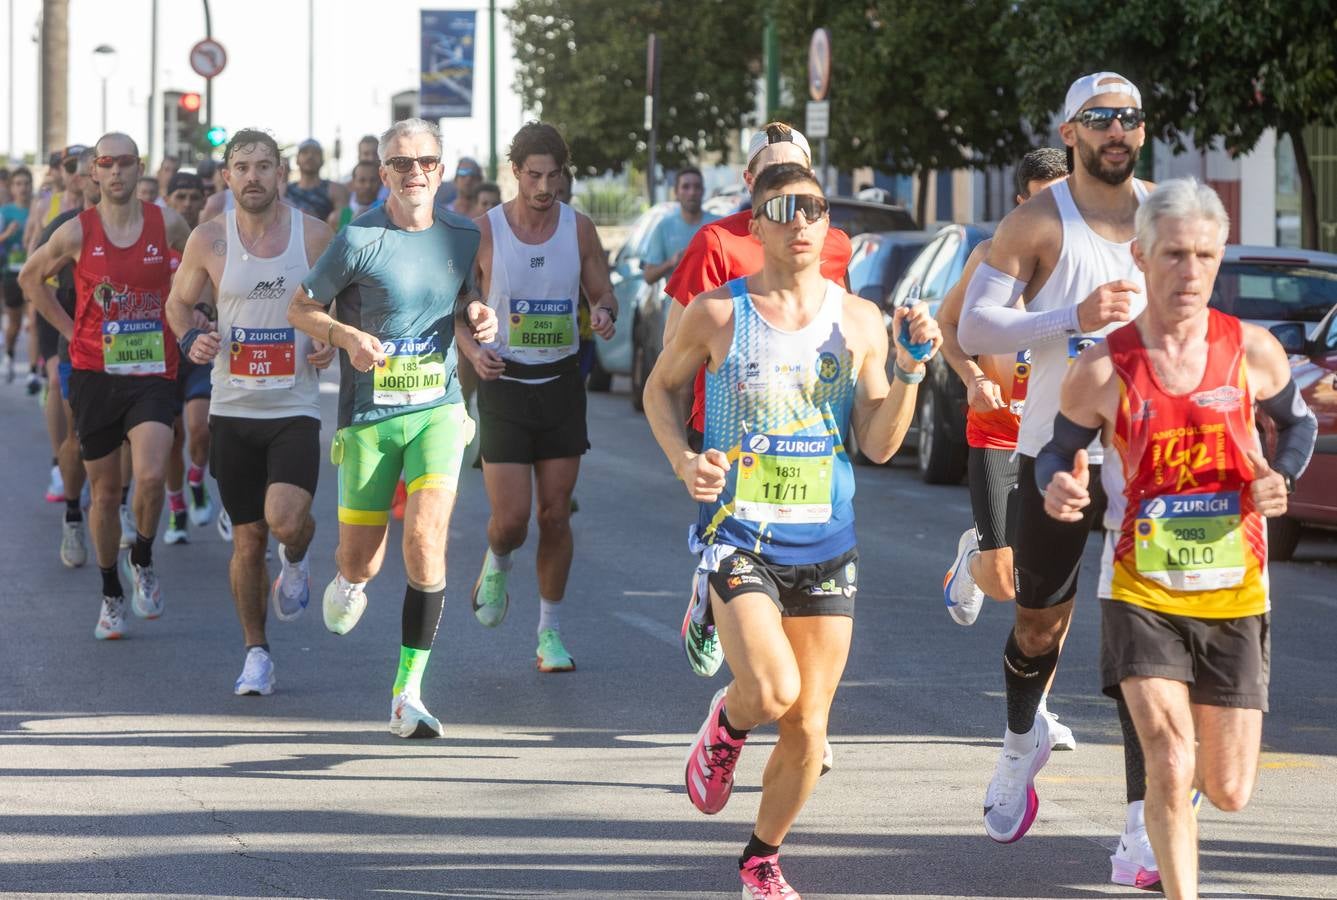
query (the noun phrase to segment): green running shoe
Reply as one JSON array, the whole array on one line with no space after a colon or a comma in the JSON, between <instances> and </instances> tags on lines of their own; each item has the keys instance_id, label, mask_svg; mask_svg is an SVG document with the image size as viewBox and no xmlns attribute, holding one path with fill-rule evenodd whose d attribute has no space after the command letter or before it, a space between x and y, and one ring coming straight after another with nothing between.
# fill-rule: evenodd
<instances>
[{"instance_id":1,"label":"green running shoe","mask_svg":"<svg viewBox=\"0 0 1337 900\"><path fill-rule=\"evenodd\" d=\"M487 627L497 627L502 623L508 610L509 598L507 587L508 572L497 569L490 565L490 553L485 552L485 561L472 591L472 606L475 616L481 624Z\"/></svg>"},{"instance_id":2,"label":"green running shoe","mask_svg":"<svg viewBox=\"0 0 1337 900\"><path fill-rule=\"evenodd\" d=\"M542 672L559 672L572 671L576 668L574 661L565 648L558 630L549 628L542 630L539 634L539 641L537 651L537 669Z\"/></svg>"},{"instance_id":3,"label":"green running shoe","mask_svg":"<svg viewBox=\"0 0 1337 900\"><path fill-rule=\"evenodd\" d=\"M681 633L685 653L693 671L703 677L712 677L717 673L724 661L724 654L714 625L696 623L693 614L699 600L694 576L689 604L684 617Z\"/></svg>"}]
</instances>

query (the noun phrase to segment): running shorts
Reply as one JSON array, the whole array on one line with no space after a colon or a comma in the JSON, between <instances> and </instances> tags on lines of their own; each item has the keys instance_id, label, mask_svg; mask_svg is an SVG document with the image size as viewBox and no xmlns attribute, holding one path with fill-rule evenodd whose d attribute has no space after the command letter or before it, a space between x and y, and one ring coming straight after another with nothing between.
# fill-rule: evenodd
<instances>
[{"instance_id":1,"label":"running shorts","mask_svg":"<svg viewBox=\"0 0 1337 900\"><path fill-rule=\"evenodd\" d=\"M17 309L24 306L25 298L20 287L18 279L18 273L6 271L0 274L0 294L3 294L3 306L10 309ZM1 259L0 264L4 264Z\"/></svg>"},{"instance_id":2,"label":"running shorts","mask_svg":"<svg viewBox=\"0 0 1337 900\"><path fill-rule=\"evenodd\" d=\"M744 593L764 593L775 603L782 616L853 616L857 582L858 554L856 547L833 559L815 564L783 565L765 561L757 555L739 548L719 562L718 569L707 576L711 588L725 604Z\"/></svg>"},{"instance_id":3,"label":"running shorts","mask_svg":"<svg viewBox=\"0 0 1337 900\"><path fill-rule=\"evenodd\" d=\"M145 422L158 422L170 429L176 417L176 388L174 382L155 376L110 375L106 373L88 370L73 370L69 380L69 396L83 460L90 461L100 459L118 450L131 429Z\"/></svg>"},{"instance_id":4,"label":"running shorts","mask_svg":"<svg viewBox=\"0 0 1337 900\"><path fill-rule=\"evenodd\" d=\"M1018 464L1016 455L1010 450L969 447L968 456L968 489L980 551L991 551L1010 547L1017 513L1017 480Z\"/></svg>"},{"instance_id":5,"label":"running shorts","mask_svg":"<svg viewBox=\"0 0 1337 900\"><path fill-rule=\"evenodd\" d=\"M36 329L38 349L38 355L43 359L52 359L58 356L60 333L45 317L39 314L36 318Z\"/></svg>"},{"instance_id":6,"label":"running shorts","mask_svg":"<svg viewBox=\"0 0 1337 900\"><path fill-rule=\"evenodd\" d=\"M177 386L178 404L178 415L186 404L197 399L209 399L211 395L211 382L212 364L197 364L182 358L178 364Z\"/></svg>"},{"instance_id":7,"label":"running shorts","mask_svg":"<svg viewBox=\"0 0 1337 900\"><path fill-rule=\"evenodd\" d=\"M462 403L453 403L360 425L347 426L336 432L331 447L331 461L338 466L339 503L338 515L340 523L386 526L398 481L402 473L408 494L424 489L456 491L463 452L473 437L475 426Z\"/></svg>"},{"instance_id":8,"label":"running shorts","mask_svg":"<svg viewBox=\"0 0 1337 900\"><path fill-rule=\"evenodd\" d=\"M68 359L60 359L58 367L60 395L64 401L69 402L70 392L70 379L72 371L72 365Z\"/></svg>"},{"instance_id":9,"label":"running shorts","mask_svg":"<svg viewBox=\"0 0 1337 900\"><path fill-rule=\"evenodd\" d=\"M296 416L268 419L210 415L210 466L218 485L221 502L234 525L244 525L263 520L266 494L269 484L280 483L294 485L314 496L317 487L320 464L320 420L309 416Z\"/></svg>"},{"instance_id":10,"label":"running shorts","mask_svg":"<svg viewBox=\"0 0 1337 900\"><path fill-rule=\"evenodd\" d=\"M1017 471L1018 492L1014 552L1016 601L1019 606L1032 609L1046 609L1070 601L1075 594L1081 559L1089 536L1096 503L1087 506L1079 523L1059 522L1044 511L1044 497L1035 483L1035 459L1021 454ZM1092 485L1099 481L1100 466L1090 466L1090 478Z\"/></svg>"},{"instance_id":11,"label":"running shorts","mask_svg":"<svg viewBox=\"0 0 1337 900\"><path fill-rule=\"evenodd\" d=\"M1119 698L1123 679L1138 676L1159 677L1187 683L1191 703L1213 706L1267 710L1270 669L1270 613L1230 619L1208 619L1160 613L1126 602L1105 598L1100 601L1102 613L1101 662L1102 689L1108 696Z\"/></svg>"},{"instance_id":12,"label":"running shorts","mask_svg":"<svg viewBox=\"0 0 1337 900\"><path fill-rule=\"evenodd\" d=\"M484 463L508 463L531 464L539 460L580 457L589 449L586 419L586 394L582 378L578 371L570 371L546 382L534 384L502 379L480 382L477 399L481 433L480 448Z\"/></svg>"}]
</instances>

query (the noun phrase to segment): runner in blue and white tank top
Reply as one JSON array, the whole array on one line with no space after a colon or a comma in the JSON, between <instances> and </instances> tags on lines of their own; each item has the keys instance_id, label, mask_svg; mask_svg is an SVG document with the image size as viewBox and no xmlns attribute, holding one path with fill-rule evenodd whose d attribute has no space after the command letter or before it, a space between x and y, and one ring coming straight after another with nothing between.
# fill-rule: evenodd
<instances>
[{"instance_id":1,"label":"runner in blue and white tank top","mask_svg":"<svg viewBox=\"0 0 1337 900\"><path fill-rule=\"evenodd\" d=\"M908 429L927 364L897 343L894 385L887 378L888 334L881 309L822 277L820 252L829 227L828 205L812 172L801 164L779 164L766 168L754 182L752 231L765 251L762 272L696 297L683 314L671 348L661 356L644 390L645 410L657 441L700 509L690 542L699 559L694 584L698 601L687 615L704 621L708 605L723 652L713 662L715 670L726 657L735 680L716 694L688 755L684 778L690 800L702 813L717 814L730 798L737 761L750 729L782 719L786 722L766 769L759 814L738 866L745 897L790 895L779 866L779 848L822 770L827 716L849 652L859 566L853 515L854 475L844 445L853 431L865 455L884 462L898 449ZM703 451L690 451L678 399L704 365L707 374ZM896 310L893 330L904 324L932 356L942 339L923 303Z\"/></svg>"}]
</instances>

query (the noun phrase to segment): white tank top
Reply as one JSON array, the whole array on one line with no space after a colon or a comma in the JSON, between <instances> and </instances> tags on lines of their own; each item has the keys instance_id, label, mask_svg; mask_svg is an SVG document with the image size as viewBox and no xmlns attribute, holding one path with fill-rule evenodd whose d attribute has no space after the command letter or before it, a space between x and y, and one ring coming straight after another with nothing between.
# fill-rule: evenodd
<instances>
[{"instance_id":1,"label":"white tank top","mask_svg":"<svg viewBox=\"0 0 1337 900\"><path fill-rule=\"evenodd\" d=\"M235 209L225 213L227 253L217 297L218 329L223 345L213 364L210 411L215 415L265 419L299 416L320 417L318 373L306 360L313 347L309 336L294 329L287 321L288 302L309 271L305 246L303 216L296 209L288 209L290 220L289 238L284 252L273 258L257 257L245 250L238 233Z\"/></svg>"},{"instance_id":2,"label":"white tank top","mask_svg":"<svg viewBox=\"0 0 1337 900\"><path fill-rule=\"evenodd\" d=\"M504 359L527 365L551 363L577 354L579 342L578 305L580 293L581 264L575 213L567 204L560 204L559 223L552 236L544 244L534 245L518 241L506 220L502 204L488 210L492 239L491 276L487 303L496 313L499 323L497 343L493 346Z\"/></svg>"},{"instance_id":3,"label":"white tank top","mask_svg":"<svg viewBox=\"0 0 1337 900\"><path fill-rule=\"evenodd\" d=\"M1068 183L1062 180L1050 188L1061 216L1062 244L1057 262L1047 281L1026 305L1027 311L1040 312L1075 306L1103 284L1122 279L1134 282L1143 290L1134 297L1130 313L1135 318L1145 308L1145 285L1143 275L1134 263L1130 250L1131 242L1112 242L1095 233L1086 223L1071 196ZM1075 335L1042 343L1031 348L1031 368L1026 399L1019 430L1017 451L1034 458L1052 436L1053 422L1059 411L1060 386L1071 362L1085 347L1103 340L1103 336L1119 325L1112 324L1089 335ZM1103 452L1098 439L1089 450L1091 464L1101 464ZM1134 180L1134 187L1139 203L1145 198L1146 189L1140 181Z\"/></svg>"}]
</instances>

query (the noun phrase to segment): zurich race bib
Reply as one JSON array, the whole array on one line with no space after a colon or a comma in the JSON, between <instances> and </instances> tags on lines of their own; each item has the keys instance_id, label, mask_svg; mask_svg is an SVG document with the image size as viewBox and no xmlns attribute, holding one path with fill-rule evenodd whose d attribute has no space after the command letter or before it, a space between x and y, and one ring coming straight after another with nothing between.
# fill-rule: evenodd
<instances>
[{"instance_id":1,"label":"zurich race bib","mask_svg":"<svg viewBox=\"0 0 1337 900\"><path fill-rule=\"evenodd\" d=\"M1081 353L1091 347L1104 342L1105 337L1097 335L1073 335L1068 338L1068 364L1071 365Z\"/></svg>"},{"instance_id":2,"label":"zurich race bib","mask_svg":"<svg viewBox=\"0 0 1337 900\"><path fill-rule=\"evenodd\" d=\"M576 342L574 307L573 301L569 299L545 300L513 299L510 302L509 329L509 345L514 348L555 349L573 347Z\"/></svg>"},{"instance_id":3,"label":"zurich race bib","mask_svg":"<svg viewBox=\"0 0 1337 900\"><path fill-rule=\"evenodd\" d=\"M1195 591L1224 589L1241 585L1245 574L1245 555L1239 491L1170 495L1141 500L1134 525L1135 561L1138 572L1147 579L1174 590Z\"/></svg>"},{"instance_id":4,"label":"zurich race bib","mask_svg":"<svg viewBox=\"0 0 1337 900\"><path fill-rule=\"evenodd\" d=\"M381 348L386 357L373 369L373 401L376 405L397 406L422 404L443 398L445 394L445 360L437 335L384 341Z\"/></svg>"},{"instance_id":5,"label":"zurich race bib","mask_svg":"<svg viewBox=\"0 0 1337 900\"><path fill-rule=\"evenodd\" d=\"M1012 386L1010 393L1009 411L1016 416L1022 415L1028 390L1031 371L1031 351L1027 349L1017 353L1014 365Z\"/></svg>"},{"instance_id":6,"label":"zurich race bib","mask_svg":"<svg viewBox=\"0 0 1337 900\"><path fill-rule=\"evenodd\" d=\"M831 435L798 436L748 433L743 436L736 477L734 515L739 519L758 523L819 524L830 521L834 446Z\"/></svg>"},{"instance_id":7,"label":"zurich race bib","mask_svg":"<svg viewBox=\"0 0 1337 900\"><path fill-rule=\"evenodd\" d=\"M106 373L116 375L139 375L162 374L166 372L165 357L164 332L162 321L155 319L103 321L103 365Z\"/></svg>"},{"instance_id":8,"label":"zurich race bib","mask_svg":"<svg viewBox=\"0 0 1337 900\"><path fill-rule=\"evenodd\" d=\"M295 368L295 332L293 328L260 329L234 326L231 331L229 374L228 382L229 386L246 390L268 390L290 388L294 384Z\"/></svg>"}]
</instances>

